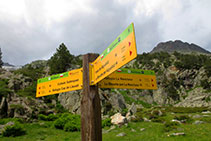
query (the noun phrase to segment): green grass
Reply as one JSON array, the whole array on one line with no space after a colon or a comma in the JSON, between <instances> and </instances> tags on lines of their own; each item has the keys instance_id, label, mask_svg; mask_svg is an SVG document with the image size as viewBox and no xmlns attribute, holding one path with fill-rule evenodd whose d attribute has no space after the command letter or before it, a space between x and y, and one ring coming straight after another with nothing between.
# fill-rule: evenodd
<instances>
[{"instance_id":1,"label":"green grass","mask_svg":"<svg viewBox=\"0 0 211 141\"><path fill-rule=\"evenodd\" d=\"M148 141L178 141L176 140L183 141L206 141L211 140L210 136L211 126L211 114L199 114L202 115L209 115L207 116L192 120L200 120L206 123L196 125L188 122L186 123L176 125L175 127L167 131L165 129L164 123L158 122L130 122L127 126L117 127L109 132L107 133L103 133L103 141L115 141L119 140L124 141L141 141L139 140ZM75 141L81 141L81 132L65 132L64 130L56 129L53 125L53 121L40 121L36 123L22 123L26 131L26 135L15 137L4 137L0 136L0 141L37 141L41 140L50 141L64 141L68 140ZM168 112L166 108L166 114L162 118L166 121L170 121L177 116L190 115L192 116L200 113L194 113L203 110L201 109L191 109L191 112L185 113L184 112L180 113L171 114L171 110ZM183 132L186 134L185 136L169 137L167 135L178 132ZM146 109L140 112L145 116L153 109ZM11 119L0 119L1 123L4 124ZM123 132L127 135L122 137L117 137L116 135ZM106 127L102 130L107 130L111 127ZM144 132L139 130L145 128Z\"/></svg>"}]
</instances>

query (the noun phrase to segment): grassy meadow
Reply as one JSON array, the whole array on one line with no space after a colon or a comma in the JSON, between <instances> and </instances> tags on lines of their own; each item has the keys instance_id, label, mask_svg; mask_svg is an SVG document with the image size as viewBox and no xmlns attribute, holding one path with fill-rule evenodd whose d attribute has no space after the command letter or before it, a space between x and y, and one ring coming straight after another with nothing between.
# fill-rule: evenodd
<instances>
[{"instance_id":1,"label":"grassy meadow","mask_svg":"<svg viewBox=\"0 0 211 141\"><path fill-rule=\"evenodd\" d=\"M125 141L175 141L179 140L180 141L207 141L211 140L211 113L203 113L201 109L186 109L184 108L179 110L178 108L173 109L171 108L166 108L162 111L163 115L156 117L156 112L152 113L152 109L145 109L138 112L137 119L127 124L120 127L116 127L109 131L110 127L106 126L102 129L103 133L103 141L114 141L118 140ZM55 128L55 121L48 121L39 119L35 122L31 123L21 123L23 127L27 134L24 135L13 137L12 136L8 137L0 136L0 141L37 141L41 140L48 141L80 141L81 139L80 135L80 131L76 131L72 132L59 129ZM184 122L176 124L171 124L172 119L177 119ZM176 136L171 136L172 133L183 133L186 135ZM152 120L149 122L142 120L142 116L146 117ZM0 124L4 123L8 120L8 121L13 119L0 119ZM126 136L116 136L120 133L124 133ZM200 124L196 124L196 121L203 121ZM149 118L153 116L155 118Z\"/></svg>"}]
</instances>

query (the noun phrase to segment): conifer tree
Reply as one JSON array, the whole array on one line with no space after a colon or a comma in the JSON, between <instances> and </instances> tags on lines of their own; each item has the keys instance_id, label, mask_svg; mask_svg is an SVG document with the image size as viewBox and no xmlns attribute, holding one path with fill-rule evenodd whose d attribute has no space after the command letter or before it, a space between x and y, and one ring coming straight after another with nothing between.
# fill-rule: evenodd
<instances>
[{"instance_id":1,"label":"conifer tree","mask_svg":"<svg viewBox=\"0 0 211 141\"><path fill-rule=\"evenodd\" d=\"M56 49L56 53L49 59L48 64L50 68L50 74L62 73L63 72L67 71L67 69L71 67L72 59L73 61L74 56L70 54L69 50L67 48L63 42L62 44L60 44L59 48Z\"/></svg>"}]
</instances>

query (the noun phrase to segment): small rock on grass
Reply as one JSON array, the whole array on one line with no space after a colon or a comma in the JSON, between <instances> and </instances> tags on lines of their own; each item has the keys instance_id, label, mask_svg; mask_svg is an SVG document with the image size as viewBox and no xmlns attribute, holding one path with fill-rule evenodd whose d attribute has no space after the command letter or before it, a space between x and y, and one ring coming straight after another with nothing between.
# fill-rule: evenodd
<instances>
[{"instance_id":1,"label":"small rock on grass","mask_svg":"<svg viewBox=\"0 0 211 141\"><path fill-rule=\"evenodd\" d=\"M131 129L132 132L136 132L136 130L135 129Z\"/></svg>"},{"instance_id":2,"label":"small rock on grass","mask_svg":"<svg viewBox=\"0 0 211 141\"><path fill-rule=\"evenodd\" d=\"M120 137L126 136L126 133L122 132L123 133L120 133L115 136Z\"/></svg>"},{"instance_id":3,"label":"small rock on grass","mask_svg":"<svg viewBox=\"0 0 211 141\"><path fill-rule=\"evenodd\" d=\"M140 131L144 131L145 129L146 128L141 128Z\"/></svg>"},{"instance_id":4,"label":"small rock on grass","mask_svg":"<svg viewBox=\"0 0 211 141\"><path fill-rule=\"evenodd\" d=\"M178 133L174 133L166 135L169 137L172 136L185 136L185 133L184 132L180 132Z\"/></svg>"},{"instance_id":5,"label":"small rock on grass","mask_svg":"<svg viewBox=\"0 0 211 141\"><path fill-rule=\"evenodd\" d=\"M199 124L203 124L205 122L201 121L198 120L196 121L192 124L198 125Z\"/></svg>"}]
</instances>

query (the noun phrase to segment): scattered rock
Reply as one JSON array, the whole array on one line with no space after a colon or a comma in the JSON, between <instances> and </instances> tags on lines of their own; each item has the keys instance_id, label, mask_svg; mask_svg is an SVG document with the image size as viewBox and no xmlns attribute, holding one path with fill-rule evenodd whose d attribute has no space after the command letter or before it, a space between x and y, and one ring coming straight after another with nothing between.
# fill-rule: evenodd
<instances>
[{"instance_id":1,"label":"scattered rock","mask_svg":"<svg viewBox=\"0 0 211 141\"><path fill-rule=\"evenodd\" d=\"M203 117L202 116L197 114L198 115L194 115L193 117L194 119L199 118Z\"/></svg>"},{"instance_id":2,"label":"scattered rock","mask_svg":"<svg viewBox=\"0 0 211 141\"><path fill-rule=\"evenodd\" d=\"M202 112L202 114L210 114L211 112L211 111L206 111Z\"/></svg>"},{"instance_id":3,"label":"scattered rock","mask_svg":"<svg viewBox=\"0 0 211 141\"><path fill-rule=\"evenodd\" d=\"M135 129L131 129L132 132L136 132L136 130Z\"/></svg>"},{"instance_id":4,"label":"scattered rock","mask_svg":"<svg viewBox=\"0 0 211 141\"><path fill-rule=\"evenodd\" d=\"M169 134L166 136L183 136L187 135L183 132L178 132L180 133L175 133Z\"/></svg>"},{"instance_id":5,"label":"scattered rock","mask_svg":"<svg viewBox=\"0 0 211 141\"><path fill-rule=\"evenodd\" d=\"M178 122L176 123L182 124L182 122L178 120L174 119L170 120L173 122Z\"/></svg>"},{"instance_id":6,"label":"scattered rock","mask_svg":"<svg viewBox=\"0 0 211 141\"><path fill-rule=\"evenodd\" d=\"M141 132L145 130L145 128L141 128L140 130Z\"/></svg>"},{"instance_id":7,"label":"scattered rock","mask_svg":"<svg viewBox=\"0 0 211 141\"><path fill-rule=\"evenodd\" d=\"M122 132L123 133L120 133L115 136L120 137L126 136L126 133Z\"/></svg>"},{"instance_id":8,"label":"scattered rock","mask_svg":"<svg viewBox=\"0 0 211 141\"><path fill-rule=\"evenodd\" d=\"M110 131L115 129L117 127L115 126L111 126L110 129L107 130L106 133L110 132Z\"/></svg>"},{"instance_id":9,"label":"scattered rock","mask_svg":"<svg viewBox=\"0 0 211 141\"><path fill-rule=\"evenodd\" d=\"M142 119L146 122L151 122L151 120L150 120L145 117Z\"/></svg>"},{"instance_id":10,"label":"scattered rock","mask_svg":"<svg viewBox=\"0 0 211 141\"><path fill-rule=\"evenodd\" d=\"M198 120L196 121L192 124L198 125L199 124L203 124L205 122L201 121Z\"/></svg>"},{"instance_id":11,"label":"scattered rock","mask_svg":"<svg viewBox=\"0 0 211 141\"><path fill-rule=\"evenodd\" d=\"M122 125L127 122L127 120L123 115L122 117L121 113L116 113L115 115L111 116L111 123L115 125Z\"/></svg>"}]
</instances>

